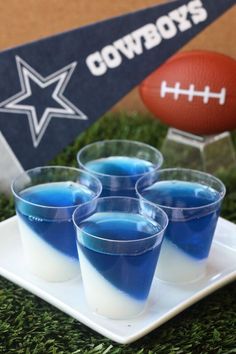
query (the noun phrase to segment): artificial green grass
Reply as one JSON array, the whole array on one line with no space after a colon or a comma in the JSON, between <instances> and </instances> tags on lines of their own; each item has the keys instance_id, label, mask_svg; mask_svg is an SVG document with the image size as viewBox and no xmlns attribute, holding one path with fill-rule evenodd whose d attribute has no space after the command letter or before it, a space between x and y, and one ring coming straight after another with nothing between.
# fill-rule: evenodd
<instances>
[{"instance_id":1,"label":"artificial green grass","mask_svg":"<svg viewBox=\"0 0 236 354\"><path fill-rule=\"evenodd\" d=\"M236 353L236 288L235 283L230 284L192 306L154 331L132 344L128 345L119 345L103 337L32 294L0 277L0 353L34 354L38 353L47 354L71 353L92 354L126 354L165 354L200 353L225 354ZM167 128L158 121L147 116L120 114L109 114L102 118L79 137L53 160L50 164L77 166L76 153L83 146L93 141L116 138L142 141L159 148L166 134ZM219 176L224 182L227 188L227 195L223 204L222 216L236 223L236 168L229 170L221 171ZM0 221L14 215L14 204L12 198L8 199L1 194L0 199ZM236 141L236 133L232 134L234 144Z\"/></svg>"}]
</instances>

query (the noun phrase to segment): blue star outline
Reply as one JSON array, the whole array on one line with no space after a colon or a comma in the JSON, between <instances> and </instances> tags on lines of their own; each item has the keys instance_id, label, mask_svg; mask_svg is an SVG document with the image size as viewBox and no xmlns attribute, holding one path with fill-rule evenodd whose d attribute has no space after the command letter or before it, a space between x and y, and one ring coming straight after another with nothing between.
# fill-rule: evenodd
<instances>
[{"instance_id":1,"label":"blue star outline","mask_svg":"<svg viewBox=\"0 0 236 354\"><path fill-rule=\"evenodd\" d=\"M18 56L15 57L21 87L21 91L0 103L0 112L26 114L28 117L29 125L34 148L37 148L49 124L52 117L59 118L65 118L86 120L88 117L63 95L65 89L78 62L74 62L46 77L42 76L37 72L28 64ZM55 107L46 107L40 117L37 116L37 111L34 105L27 104L23 104L23 102L32 96L32 91L30 83L30 79L41 89L47 89L50 85L54 85L55 87L52 93L51 98L55 101L56 105Z\"/></svg>"}]
</instances>

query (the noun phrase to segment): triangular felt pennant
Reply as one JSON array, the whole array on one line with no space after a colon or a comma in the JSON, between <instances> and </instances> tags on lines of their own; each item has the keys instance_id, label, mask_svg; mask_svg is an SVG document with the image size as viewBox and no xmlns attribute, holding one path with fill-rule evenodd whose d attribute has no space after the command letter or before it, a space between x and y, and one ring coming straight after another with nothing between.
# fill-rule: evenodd
<instances>
[{"instance_id":1,"label":"triangular felt pennant","mask_svg":"<svg viewBox=\"0 0 236 354\"><path fill-rule=\"evenodd\" d=\"M179 49L231 7L235 4L235 0L176 0L87 26L1 52L0 59L0 131L18 159L21 165L25 169L44 164L52 158L64 147L110 108L148 75Z\"/></svg>"}]
</instances>

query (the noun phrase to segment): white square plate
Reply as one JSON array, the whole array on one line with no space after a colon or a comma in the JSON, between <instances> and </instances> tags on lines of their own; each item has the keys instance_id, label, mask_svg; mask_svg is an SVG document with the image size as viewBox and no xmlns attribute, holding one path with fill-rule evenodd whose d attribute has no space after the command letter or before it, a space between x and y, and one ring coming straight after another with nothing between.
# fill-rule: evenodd
<instances>
[{"instance_id":1,"label":"white square plate","mask_svg":"<svg viewBox=\"0 0 236 354\"><path fill-rule=\"evenodd\" d=\"M156 279L151 290L147 307L144 313L140 316L131 320L113 320L107 319L92 313L87 306L85 301L82 283L80 277L67 282L57 283L51 283L44 281L29 273L24 265L24 261L19 234L17 226L16 217L13 217L0 223L0 274L11 281L33 293L72 317L101 334L116 342L124 344L132 342L140 338L161 325L191 305L217 289L236 279L236 225L221 218L219 220L211 251L208 262L208 266L206 274L200 281L186 285L176 285L162 282Z\"/></svg>"}]
</instances>

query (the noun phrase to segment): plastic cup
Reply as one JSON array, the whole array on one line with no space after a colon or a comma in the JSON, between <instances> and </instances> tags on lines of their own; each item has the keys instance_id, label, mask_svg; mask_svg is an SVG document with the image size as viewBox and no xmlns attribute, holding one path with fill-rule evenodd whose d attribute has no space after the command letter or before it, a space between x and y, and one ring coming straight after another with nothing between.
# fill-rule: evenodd
<instances>
[{"instance_id":1,"label":"plastic cup","mask_svg":"<svg viewBox=\"0 0 236 354\"><path fill-rule=\"evenodd\" d=\"M198 280L204 276L206 271L207 262L217 222L220 212L221 203L225 194L225 186L220 180L209 174L202 172L188 169L176 168L170 168L157 171L149 174L139 180L136 185L137 194L140 198L154 203L165 211L169 219L169 223L166 231L158 264L157 275L160 279L167 281L184 283Z\"/></svg>"},{"instance_id":2,"label":"plastic cup","mask_svg":"<svg viewBox=\"0 0 236 354\"><path fill-rule=\"evenodd\" d=\"M101 181L103 188L101 196L103 197L110 196L123 196L136 197L135 188L135 184L139 178L143 176L146 173L161 167L163 160L162 154L155 148L149 145L137 141L121 140L104 140L87 145L78 152L77 157L79 167L95 175Z\"/></svg>"},{"instance_id":3,"label":"plastic cup","mask_svg":"<svg viewBox=\"0 0 236 354\"><path fill-rule=\"evenodd\" d=\"M88 305L94 313L115 319L125 319L134 317L144 311L147 301L156 267L164 231L168 222L166 214L159 208L151 203L139 201L138 199L126 197L104 197L87 203L78 207L73 214L73 219L77 232L77 243L80 260L82 278Z\"/></svg>"},{"instance_id":4,"label":"plastic cup","mask_svg":"<svg viewBox=\"0 0 236 354\"><path fill-rule=\"evenodd\" d=\"M80 270L76 242L76 236L72 220L72 215L77 206L80 204L97 198L101 192L101 183L92 175L84 171L74 168L55 166L47 166L34 168L23 173L16 178L12 184L12 190L15 200L15 204L18 222L23 248L26 263L29 270L36 275L48 281L64 281L72 278L79 274Z\"/></svg>"}]
</instances>

